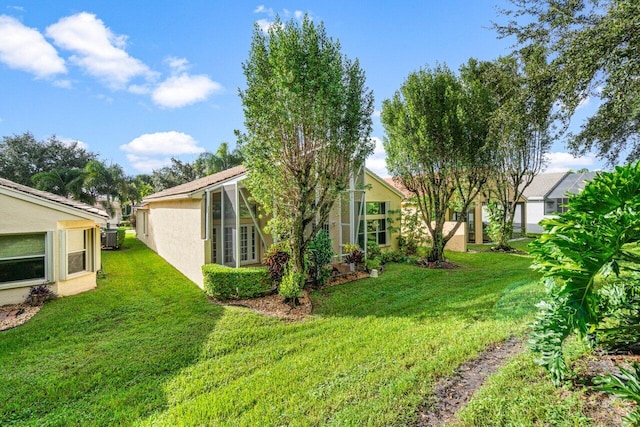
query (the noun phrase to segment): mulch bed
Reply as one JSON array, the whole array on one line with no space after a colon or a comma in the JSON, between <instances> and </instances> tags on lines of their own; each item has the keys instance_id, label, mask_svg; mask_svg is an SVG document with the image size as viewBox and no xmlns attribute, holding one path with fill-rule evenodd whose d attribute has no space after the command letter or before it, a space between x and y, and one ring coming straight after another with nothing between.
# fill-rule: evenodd
<instances>
[{"instance_id":1,"label":"mulch bed","mask_svg":"<svg viewBox=\"0 0 640 427\"><path fill-rule=\"evenodd\" d=\"M249 308L261 314L291 321L299 321L311 314L313 307L308 291L304 290L302 295L299 299L299 304L293 307L284 301L283 297L277 294L268 295L263 297L222 302L214 301L222 305L239 306ZM332 277L326 285L321 288L325 288L369 277L368 273L361 271L355 272Z\"/></svg>"}]
</instances>

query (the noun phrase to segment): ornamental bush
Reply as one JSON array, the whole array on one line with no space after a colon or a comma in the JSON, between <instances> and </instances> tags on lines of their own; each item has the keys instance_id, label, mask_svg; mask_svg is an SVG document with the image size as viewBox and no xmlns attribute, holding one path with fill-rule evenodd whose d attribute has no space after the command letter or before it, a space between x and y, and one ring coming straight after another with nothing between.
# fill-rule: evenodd
<instances>
[{"instance_id":1,"label":"ornamental bush","mask_svg":"<svg viewBox=\"0 0 640 427\"><path fill-rule=\"evenodd\" d=\"M334 254L332 247L332 241L329 236L325 231L321 231L312 239L307 248L308 272L314 286L321 286L325 284L329 278L331 273L331 269L326 267L333 261Z\"/></svg>"},{"instance_id":2,"label":"ornamental bush","mask_svg":"<svg viewBox=\"0 0 640 427\"><path fill-rule=\"evenodd\" d=\"M640 288L640 282L636 274L640 269L640 162L623 167L616 167L615 172L601 172L587 184L582 192L569 198L567 211L556 218L544 219L541 224L546 232L531 244L534 261L533 267L542 273L548 296L539 305L540 310L535 321L530 342L534 351L538 354L538 362L549 369L556 383L563 380L568 371L563 354L563 343L570 334L575 332L588 343L592 345L597 343L598 333L618 342L625 341L624 335L628 333L632 341L638 336L627 326L635 321L635 316L620 316L618 311L636 310L636 301L631 292L628 298L623 295ZM612 299L612 292L622 281L628 289Z\"/></svg>"},{"instance_id":3,"label":"ornamental bush","mask_svg":"<svg viewBox=\"0 0 640 427\"><path fill-rule=\"evenodd\" d=\"M219 300L250 298L258 296L267 293L272 290L269 276L268 269L263 267L251 267L235 268L214 264L207 264L202 267L202 271L204 276L204 290L206 294Z\"/></svg>"}]
</instances>

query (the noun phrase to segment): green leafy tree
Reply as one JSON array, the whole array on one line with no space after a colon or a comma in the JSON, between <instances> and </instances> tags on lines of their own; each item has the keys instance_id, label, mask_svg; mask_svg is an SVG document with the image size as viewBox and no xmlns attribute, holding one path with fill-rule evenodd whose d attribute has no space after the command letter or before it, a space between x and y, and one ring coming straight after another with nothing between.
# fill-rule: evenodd
<instances>
[{"instance_id":1,"label":"green leafy tree","mask_svg":"<svg viewBox=\"0 0 640 427\"><path fill-rule=\"evenodd\" d=\"M90 160L95 160L97 155L83 148L76 142L66 143L59 140L54 136L45 141L37 141L32 133L27 132L21 135L5 136L0 144L0 177L5 178L26 186L34 186L33 175L43 172L61 171L65 169L83 169Z\"/></svg>"},{"instance_id":2,"label":"green leafy tree","mask_svg":"<svg viewBox=\"0 0 640 427\"><path fill-rule=\"evenodd\" d=\"M438 66L434 69L424 69L411 73L393 97L384 101L381 118L386 134L383 142L387 155L387 167L391 174L409 190L431 237L430 261L441 262L444 258L444 247L466 219L468 208L487 182L491 171L492 150L488 145L489 119L494 108L490 91L480 80L481 71L479 63L472 58L457 77L447 66ZM454 227L447 234L443 232L448 210L452 208L461 213Z\"/></svg>"},{"instance_id":3,"label":"green leafy tree","mask_svg":"<svg viewBox=\"0 0 640 427\"><path fill-rule=\"evenodd\" d=\"M612 165L616 164L621 154L626 152L628 161L640 158L639 120L640 112L640 30L640 2L625 0L555 0L511 0L513 7L501 11L509 19L506 24L494 26L502 37L515 36L522 50L541 45L548 53L550 64L550 73L554 78L554 89L562 107L560 111L566 125L581 105L591 97L601 100L596 113L587 119L576 134L570 135L569 144L575 154L583 154L595 149L600 158L606 159Z\"/></svg>"},{"instance_id":4,"label":"green leafy tree","mask_svg":"<svg viewBox=\"0 0 640 427\"><path fill-rule=\"evenodd\" d=\"M36 188L66 197L85 202L91 202L90 198L84 187L84 182L86 174L84 169L76 168L56 168L52 170L40 172L32 176L32 181Z\"/></svg>"},{"instance_id":5,"label":"green leafy tree","mask_svg":"<svg viewBox=\"0 0 640 427\"><path fill-rule=\"evenodd\" d=\"M116 199L121 199L121 191L124 180L124 173L121 167L115 163L108 166L103 162L96 160L91 160L85 167L85 176L84 185L88 192L92 204L96 203L99 196L105 196L104 206L107 212L111 215L113 211L112 201Z\"/></svg>"},{"instance_id":6,"label":"green leafy tree","mask_svg":"<svg viewBox=\"0 0 640 427\"><path fill-rule=\"evenodd\" d=\"M551 89L551 80L547 73L547 69L544 57L539 51L528 51L527 57L519 58L515 56L501 58L491 63L487 62L483 64L483 80L491 89L496 107L492 115L490 136L494 141L494 165L496 171L486 189L490 219L489 235L497 244L497 250L511 250L510 241L513 235L513 223L518 203L526 189L545 166L545 156L549 151L552 143L550 132L554 117L552 110L554 100Z\"/></svg>"},{"instance_id":7,"label":"green leafy tree","mask_svg":"<svg viewBox=\"0 0 640 427\"><path fill-rule=\"evenodd\" d=\"M194 164L195 169L197 170L199 175L204 176L214 174L242 164L244 159L243 155L239 148L236 148L231 151L229 151L228 143L222 142L215 153L206 152L199 155Z\"/></svg>"},{"instance_id":8,"label":"green leafy tree","mask_svg":"<svg viewBox=\"0 0 640 427\"><path fill-rule=\"evenodd\" d=\"M618 277L623 278L637 288L639 284L632 274L640 269L640 175L640 162L623 167L616 167L615 172L601 172L578 194L571 196L568 201L568 210L556 218L543 220L541 224L546 232L531 244L534 258L534 268L542 272L548 295L545 301L539 305L540 311L535 322L531 340L533 350L539 354L539 363L549 368L556 382L562 381L568 371L562 352L562 344L571 333L576 332L583 338L590 337L604 319L599 291L616 283Z\"/></svg>"},{"instance_id":9,"label":"green leafy tree","mask_svg":"<svg viewBox=\"0 0 640 427\"><path fill-rule=\"evenodd\" d=\"M248 87L240 91L245 117L246 133L240 135L245 162L249 172L246 182L252 195L272 218L270 222L271 231L283 238L290 239L292 251L290 278L294 284L304 272L304 255L309 243L321 228L339 194L348 188L349 176L363 166L365 158L374 151L371 136L373 101L372 93L365 85L365 76L357 60L352 61L340 53L340 44L328 37L322 23L315 25L307 15L300 25L293 21L284 23L277 19L266 35L255 25L249 58L243 65Z\"/></svg>"},{"instance_id":10,"label":"green leafy tree","mask_svg":"<svg viewBox=\"0 0 640 427\"><path fill-rule=\"evenodd\" d=\"M185 162L171 157L171 165L157 169L152 171L152 178L153 186L156 192L192 181L205 175L200 175L194 164L194 163Z\"/></svg>"}]
</instances>

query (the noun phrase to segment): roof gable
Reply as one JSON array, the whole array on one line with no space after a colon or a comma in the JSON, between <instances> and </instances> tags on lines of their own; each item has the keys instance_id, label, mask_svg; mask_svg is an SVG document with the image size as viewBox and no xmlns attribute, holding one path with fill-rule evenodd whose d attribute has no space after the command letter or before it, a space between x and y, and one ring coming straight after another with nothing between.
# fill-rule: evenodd
<instances>
[{"instance_id":1,"label":"roof gable","mask_svg":"<svg viewBox=\"0 0 640 427\"><path fill-rule=\"evenodd\" d=\"M222 182L242 175L246 173L246 168L241 165L229 169L170 188L161 191L150 195L144 198L143 202L164 198L177 198L186 197L198 191Z\"/></svg>"},{"instance_id":2,"label":"roof gable","mask_svg":"<svg viewBox=\"0 0 640 427\"><path fill-rule=\"evenodd\" d=\"M523 196L528 199L535 198L545 198L560 182L567 174L567 172L551 172L549 173L544 173L536 175L529 186L523 190Z\"/></svg>"},{"instance_id":3,"label":"roof gable","mask_svg":"<svg viewBox=\"0 0 640 427\"><path fill-rule=\"evenodd\" d=\"M5 189L5 193L11 196L22 195L25 199L42 204L49 205L53 204L59 208L71 209L78 214L91 215L95 220L97 216L102 219L109 218L109 215L103 210L94 206L91 206L82 202L67 198L59 195L25 186L0 177L0 190Z\"/></svg>"}]
</instances>

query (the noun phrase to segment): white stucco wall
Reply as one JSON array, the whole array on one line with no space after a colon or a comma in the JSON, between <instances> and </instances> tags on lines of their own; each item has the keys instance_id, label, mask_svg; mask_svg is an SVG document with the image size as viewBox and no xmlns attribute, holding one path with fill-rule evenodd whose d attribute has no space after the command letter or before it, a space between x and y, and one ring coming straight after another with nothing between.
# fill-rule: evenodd
<instances>
[{"instance_id":1,"label":"white stucco wall","mask_svg":"<svg viewBox=\"0 0 640 427\"><path fill-rule=\"evenodd\" d=\"M137 235L140 240L200 287L203 286L202 266L205 262L205 249L208 242L202 239L201 232L202 223L200 199L179 199L181 200L150 202L146 211L147 218L147 235L143 233L142 209L138 211L137 222Z\"/></svg>"},{"instance_id":2,"label":"white stucco wall","mask_svg":"<svg viewBox=\"0 0 640 427\"><path fill-rule=\"evenodd\" d=\"M526 229L527 233L542 233L543 230L539 223L544 217L544 202L541 200L529 200L526 204L526 223L527 221Z\"/></svg>"}]
</instances>

